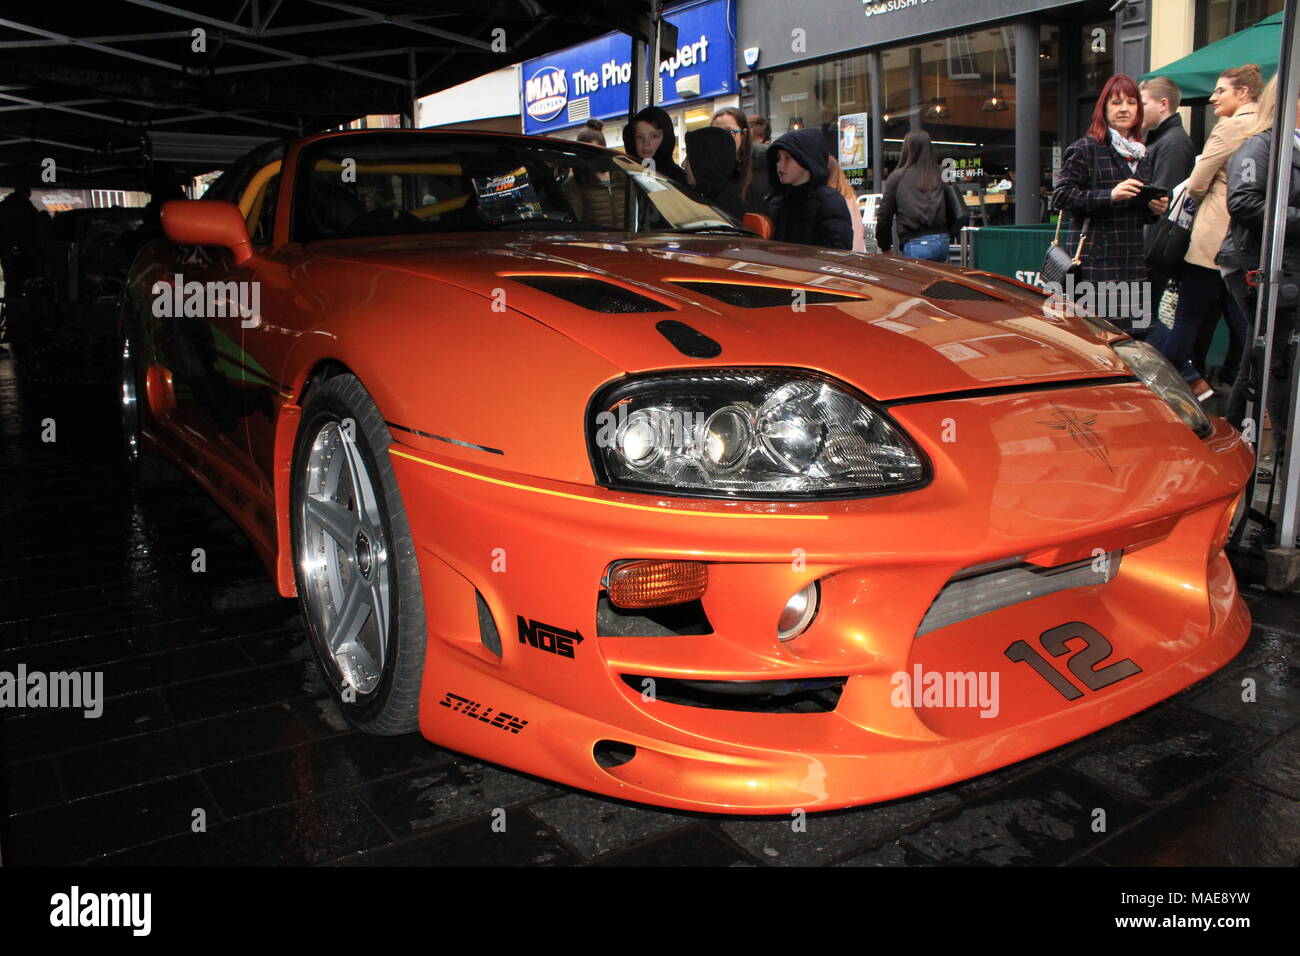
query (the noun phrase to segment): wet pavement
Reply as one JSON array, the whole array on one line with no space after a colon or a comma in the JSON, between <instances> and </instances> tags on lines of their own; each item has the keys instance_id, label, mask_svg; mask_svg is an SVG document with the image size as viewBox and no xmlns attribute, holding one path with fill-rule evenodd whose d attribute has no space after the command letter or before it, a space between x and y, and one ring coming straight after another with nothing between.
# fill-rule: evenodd
<instances>
[{"instance_id":1,"label":"wet pavement","mask_svg":"<svg viewBox=\"0 0 1300 956\"><path fill-rule=\"evenodd\" d=\"M100 671L106 700L98 719L70 711L0 709L0 843L4 864L717 865L1294 865L1300 861L1300 597L1244 588L1256 622L1249 643L1232 663L1174 698L1090 737L981 778L887 804L810 816L801 830L788 818L722 817L666 811L589 795L438 748L416 735L385 739L352 731L326 696L293 601L279 599L242 533L181 475L142 496L125 483L117 465L117 415L110 362L82 363L71 373L59 350L66 342L18 369L8 350L0 351L0 671ZM1242 701L1243 679L1253 678L1258 700ZM192 571L195 548L205 549L206 571Z\"/></svg>"}]
</instances>

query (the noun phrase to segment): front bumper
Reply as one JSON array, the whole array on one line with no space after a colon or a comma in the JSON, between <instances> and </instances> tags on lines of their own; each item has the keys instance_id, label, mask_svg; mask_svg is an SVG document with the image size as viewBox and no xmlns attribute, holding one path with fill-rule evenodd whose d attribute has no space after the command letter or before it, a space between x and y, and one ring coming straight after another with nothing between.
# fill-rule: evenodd
<instances>
[{"instance_id":1,"label":"front bumper","mask_svg":"<svg viewBox=\"0 0 1300 956\"><path fill-rule=\"evenodd\" d=\"M1250 623L1222 549L1228 520L1251 468L1250 452L1225 422L1205 441L1195 438L1144 385L1123 384L903 405L890 410L934 463L934 481L917 491L849 501L781 505L660 498L532 479L399 445L390 449L418 548L429 630L420 719L423 734L446 746L567 784L623 798L686 809L728 812L819 810L890 799L977 775L1076 739L1158 702L1230 661L1246 640ZM660 557L709 562L710 584L702 603L713 633L632 637L596 634L598 582L612 560ZM1018 557L1028 566L1054 567L1121 550L1122 562L1111 579L1042 596L916 636L927 609L955 573L988 562ZM762 713L648 700L638 689L644 680L779 681L847 677L835 709L820 713ZM776 639L775 621L789 596L815 579L821 583L821 610L808 631L785 645ZM939 674L941 683L984 688L983 701L905 690L899 675ZM1072 700L1009 649L1021 640L1076 687ZM490 609L501 639L500 657L482 642L475 590ZM1089 674L1128 659L1138 672L1092 690ZM627 763L601 766L594 749L607 741L636 748ZM1067 622L1103 640L1069 635L1059 655L1039 638ZM1063 412L1096 425L1086 442L1055 426ZM538 625L571 637L572 657L536 640Z\"/></svg>"}]
</instances>

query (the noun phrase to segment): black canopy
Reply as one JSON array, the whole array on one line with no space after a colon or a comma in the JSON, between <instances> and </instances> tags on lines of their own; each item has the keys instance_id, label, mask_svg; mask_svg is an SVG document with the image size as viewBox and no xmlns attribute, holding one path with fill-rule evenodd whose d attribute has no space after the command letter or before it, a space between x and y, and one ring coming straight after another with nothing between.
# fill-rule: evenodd
<instances>
[{"instance_id":1,"label":"black canopy","mask_svg":"<svg viewBox=\"0 0 1300 956\"><path fill-rule=\"evenodd\" d=\"M645 39L648 5L617 0L502 0L407 2L403 0L104 0L95 4L56 2L11 4L0 18L0 185L23 179L38 186L42 160L55 159L60 185L95 182L125 185L144 176L151 161L191 173L219 166L261 141L326 128L369 114L409 113L413 99L522 60L619 29Z\"/></svg>"}]
</instances>

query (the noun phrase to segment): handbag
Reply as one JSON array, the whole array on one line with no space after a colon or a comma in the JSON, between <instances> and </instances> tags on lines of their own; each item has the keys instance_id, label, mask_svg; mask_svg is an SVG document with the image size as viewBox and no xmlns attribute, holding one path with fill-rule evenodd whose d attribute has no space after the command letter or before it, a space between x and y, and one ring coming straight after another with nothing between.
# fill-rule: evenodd
<instances>
[{"instance_id":1,"label":"handbag","mask_svg":"<svg viewBox=\"0 0 1300 956\"><path fill-rule=\"evenodd\" d=\"M1175 321L1179 296L1179 292L1177 288L1171 285L1164 292L1158 305L1158 319L1167 328L1172 329Z\"/></svg>"},{"instance_id":2,"label":"handbag","mask_svg":"<svg viewBox=\"0 0 1300 956\"><path fill-rule=\"evenodd\" d=\"M970 220L970 213L955 186L948 183L945 187L945 202L949 226L948 232L951 237L959 234L961 230Z\"/></svg>"},{"instance_id":3,"label":"handbag","mask_svg":"<svg viewBox=\"0 0 1300 956\"><path fill-rule=\"evenodd\" d=\"M1090 218L1085 220L1082 226L1078 245L1073 256L1060 245L1060 236L1061 222L1064 218L1064 210L1058 216L1055 235L1045 254L1040 271L1040 279L1047 283L1064 284L1065 276L1077 273L1082 264L1081 256L1090 224Z\"/></svg>"},{"instance_id":4,"label":"handbag","mask_svg":"<svg viewBox=\"0 0 1300 956\"><path fill-rule=\"evenodd\" d=\"M1144 259L1149 267L1171 278L1180 277L1191 239L1191 226L1195 213L1194 201L1190 200L1187 192L1184 188L1175 198L1167 214L1153 225ZM1189 202L1193 203L1191 210L1187 208Z\"/></svg>"},{"instance_id":5,"label":"handbag","mask_svg":"<svg viewBox=\"0 0 1300 956\"><path fill-rule=\"evenodd\" d=\"M1043 282L1063 285L1067 275L1076 274L1082 265L1081 257L1090 226L1090 217L1085 218L1081 227L1079 241L1073 256L1060 245L1061 224L1065 216L1065 210L1059 210L1054 238L1045 253L1039 277ZM1097 182L1095 155L1090 153L1091 182Z\"/></svg>"}]
</instances>

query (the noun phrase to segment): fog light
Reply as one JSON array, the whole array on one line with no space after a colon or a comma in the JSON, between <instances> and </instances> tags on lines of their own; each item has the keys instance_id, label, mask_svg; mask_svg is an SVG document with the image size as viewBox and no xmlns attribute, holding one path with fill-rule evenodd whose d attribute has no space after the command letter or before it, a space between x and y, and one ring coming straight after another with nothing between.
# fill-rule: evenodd
<instances>
[{"instance_id":1,"label":"fog light","mask_svg":"<svg viewBox=\"0 0 1300 956\"><path fill-rule=\"evenodd\" d=\"M814 581L791 597L782 612L777 624L778 636L781 641L790 641L808 628L817 613L819 605L819 584Z\"/></svg>"},{"instance_id":2,"label":"fog light","mask_svg":"<svg viewBox=\"0 0 1300 956\"><path fill-rule=\"evenodd\" d=\"M705 592L708 580L707 565L699 562L659 560L626 561L612 566L608 574L607 592L609 603L620 608L655 608L685 603L701 598Z\"/></svg>"}]
</instances>

